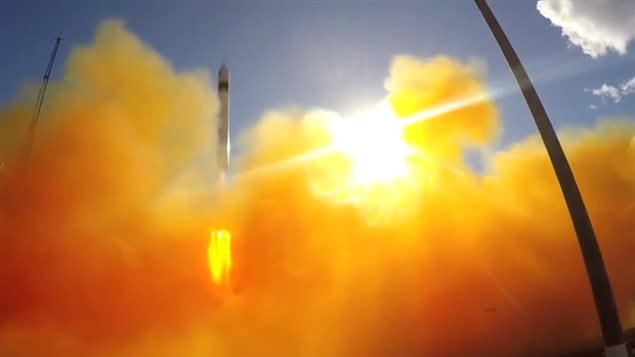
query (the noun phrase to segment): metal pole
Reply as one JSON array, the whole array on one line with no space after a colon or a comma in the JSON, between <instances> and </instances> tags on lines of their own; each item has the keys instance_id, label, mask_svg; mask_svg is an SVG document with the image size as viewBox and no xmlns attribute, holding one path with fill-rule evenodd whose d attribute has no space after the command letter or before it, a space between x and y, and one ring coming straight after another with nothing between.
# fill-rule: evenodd
<instances>
[{"instance_id":1,"label":"metal pole","mask_svg":"<svg viewBox=\"0 0 635 357\"><path fill-rule=\"evenodd\" d=\"M609 280L599 246L594 233L593 228L571 169L552 125L536 91L510 42L485 0L474 0L503 53L516 79L533 117L548 153L569 211L581 251L591 287L600 324L607 356L628 356L618 312Z\"/></svg>"}]
</instances>

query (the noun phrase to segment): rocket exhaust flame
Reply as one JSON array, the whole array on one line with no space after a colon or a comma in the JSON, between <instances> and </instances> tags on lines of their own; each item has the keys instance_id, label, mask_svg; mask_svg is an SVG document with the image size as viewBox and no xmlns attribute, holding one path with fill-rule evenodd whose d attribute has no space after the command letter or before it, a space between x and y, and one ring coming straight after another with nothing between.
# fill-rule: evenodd
<instances>
[{"instance_id":1,"label":"rocket exhaust flame","mask_svg":"<svg viewBox=\"0 0 635 357\"><path fill-rule=\"evenodd\" d=\"M209 233L210 238L208 248L208 262L212 279L214 283L219 284L226 283L229 281L232 264L231 239L231 234L226 230L217 230L210 228Z\"/></svg>"}]
</instances>

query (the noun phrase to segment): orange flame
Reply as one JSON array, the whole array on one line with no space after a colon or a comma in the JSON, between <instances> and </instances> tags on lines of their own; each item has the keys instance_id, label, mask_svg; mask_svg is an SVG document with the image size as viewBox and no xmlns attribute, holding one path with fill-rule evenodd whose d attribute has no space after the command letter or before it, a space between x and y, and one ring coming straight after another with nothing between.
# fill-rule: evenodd
<instances>
[{"instance_id":1,"label":"orange flame","mask_svg":"<svg viewBox=\"0 0 635 357\"><path fill-rule=\"evenodd\" d=\"M208 248L208 262L212 279L217 284L228 281L232 264L231 243L231 235L228 231L223 229L220 230L210 229L210 240Z\"/></svg>"}]
</instances>

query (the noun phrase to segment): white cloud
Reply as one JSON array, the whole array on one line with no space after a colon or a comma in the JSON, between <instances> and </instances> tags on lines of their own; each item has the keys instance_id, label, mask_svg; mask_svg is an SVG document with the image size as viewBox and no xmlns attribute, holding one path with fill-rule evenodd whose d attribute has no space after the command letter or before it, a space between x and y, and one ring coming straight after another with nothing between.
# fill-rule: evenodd
<instances>
[{"instance_id":1,"label":"white cloud","mask_svg":"<svg viewBox=\"0 0 635 357\"><path fill-rule=\"evenodd\" d=\"M591 89L585 89L585 91L601 98L604 104L608 98L612 99L614 103L618 103L623 97L631 94L635 94L635 76L632 78L616 86L607 84L602 84L599 88Z\"/></svg>"},{"instance_id":2,"label":"white cloud","mask_svg":"<svg viewBox=\"0 0 635 357\"><path fill-rule=\"evenodd\" d=\"M621 54L626 54L629 41L635 40L635 0L595 0L584 1L564 0L538 0L537 8L541 15L550 20L553 25L561 28L563 36L566 36L571 44L580 47L587 54L594 58L605 55L611 50Z\"/></svg>"},{"instance_id":3,"label":"white cloud","mask_svg":"<svg viewBox=\"0 0 635 357\"><path fill-rule=\"evenodd\" d=\"M617 87L611 85L603 84L600 88L592 89L590 91L593 95L598 96L604 98L608 98L606 97L613 99L614 102L617 103L621 100L621 93Z\"/></svg>"},{"instance_id":4,"label":"white cloud","mask_svg":"<svg viewBox=\"0 0 635 357\"><path fill-rule=\"evenodd\" d=\"M620 87L622 91L623 95L627 95L633 93L635 93L635 76L629 80L621 85Z\"/></svg>"}]
</instances>

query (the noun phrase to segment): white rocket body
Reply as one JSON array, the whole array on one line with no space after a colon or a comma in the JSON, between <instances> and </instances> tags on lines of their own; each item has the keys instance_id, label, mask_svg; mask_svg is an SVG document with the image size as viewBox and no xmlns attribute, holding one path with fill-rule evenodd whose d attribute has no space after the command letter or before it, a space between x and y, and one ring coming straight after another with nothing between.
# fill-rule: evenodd
<instances>
[{"instance_id":1,"label":"white rocket body","mask_svg":"<svg viewBox=\"0 0 635 357\"><path fill-rule=\"evenodd\" d=\"M230 142L229 99L229 72L226 65L223 62L218 74L218 94L220 102L220 108L218 126L218 161L219 177L221 181L224 180L228 168L230 151Z\"/></svg>"}]
</instances>

